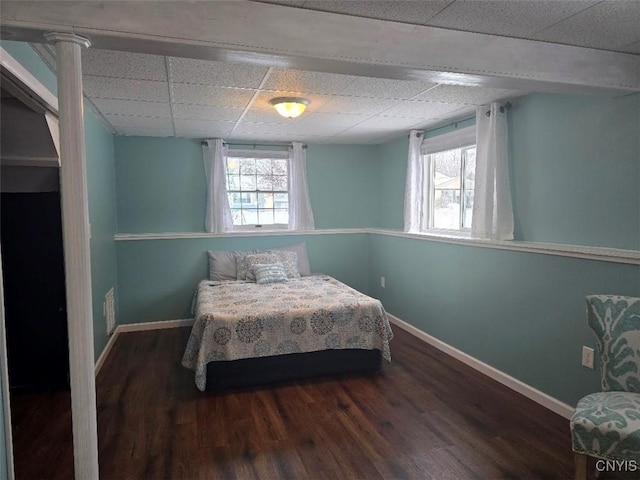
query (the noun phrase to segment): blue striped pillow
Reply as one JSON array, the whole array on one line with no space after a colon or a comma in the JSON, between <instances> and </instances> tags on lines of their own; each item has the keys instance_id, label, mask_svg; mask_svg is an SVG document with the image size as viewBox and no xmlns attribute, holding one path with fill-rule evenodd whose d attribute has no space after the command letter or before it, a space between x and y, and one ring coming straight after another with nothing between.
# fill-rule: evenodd
<instances>
[{"instance_id":1,"label":"blue striped pillow","mask_svg":"<svg viewBox=\"0 0 640 480\"><path fill-rule=\"evenodd\" d=\"M251 268L258 284L266 284L287 281L287 275L283 264L279 262L278 263L266 264L254 264Z\"/></svg>"}]
</instances>

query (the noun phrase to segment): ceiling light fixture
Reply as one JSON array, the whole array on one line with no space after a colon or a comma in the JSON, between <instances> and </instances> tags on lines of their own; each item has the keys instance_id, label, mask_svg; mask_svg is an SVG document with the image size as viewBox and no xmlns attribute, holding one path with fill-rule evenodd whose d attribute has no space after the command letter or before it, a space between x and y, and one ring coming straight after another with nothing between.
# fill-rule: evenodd
<instances>
[{"instance_id":1,"label":"ceiling light fixture","mask_svg":"<svg viewBox=\"0 0 640 480\"><path fill-rule=\"evenodd\" d=\"M309 104L309 100L301 97L278 97L270 100L269 104L273 105L277 112L282 116L288 118L295 118L301 115Z\"/></svg>"}]
</instances>

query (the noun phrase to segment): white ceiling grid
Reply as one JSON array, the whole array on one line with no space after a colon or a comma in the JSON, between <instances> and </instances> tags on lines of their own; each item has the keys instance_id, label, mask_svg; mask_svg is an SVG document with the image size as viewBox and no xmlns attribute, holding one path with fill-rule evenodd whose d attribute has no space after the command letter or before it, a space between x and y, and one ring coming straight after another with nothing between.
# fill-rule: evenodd
<instances>
[{"instance_id":1,"label":"white ceiling grid","mask_svg":"<svg viewBox=\"0 0 640 480\"><path fill-rule=\"evenodd\" d=\"M524 93L516 91L474 87L458 87L422 82L359 77L355 76L231 64L221 62L169 57L165 63L164 57L133 53L88 49L83 52L83 65L85 93L118 134L193 137L229 137L262 141L288 141L295 139L325 143L345 143L356 137L358 142L377 142L413 127L417 128L452 115L472 111L475 105ZM298 119L292 120L281 118L268 102L276 96L303 96L312 101L306 113Z\"/></svg>"},{"instance_id":2,"label":"white ceiling grid","mask_svg":"<svg viewBox=\"0 0 640 480\"><path fill-rule=\"evenodd\" d=\"M255 141L287 141L298 140L316 143L380 143L414 128L421 128L472 113L475 107L492 101L510 99L530 92L482 87L438 84L316 72L94 49L83 50L83 68L85 95L117 134L206 138L218 137ZM359 1L355 0L317 1L275 0L266 2L316 10L496 35L510 36L640 54L640 0L481 0ZM303 116L294 120L281 118L268 102L276 96L303 96L312 102ZM39 48L40 52L50 63L54 62L50 50Z\"/></svg>"}]
</instances>

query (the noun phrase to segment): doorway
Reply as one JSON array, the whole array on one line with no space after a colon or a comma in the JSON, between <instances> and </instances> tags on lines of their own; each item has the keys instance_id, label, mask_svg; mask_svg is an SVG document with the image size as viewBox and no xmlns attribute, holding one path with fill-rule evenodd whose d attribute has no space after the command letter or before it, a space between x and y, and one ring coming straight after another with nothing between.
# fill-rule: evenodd
<instances>
[{"instance_id":1,"label":"doorway","mask_svg":"<svg viewBox=\"0 0 640 480\"><path fill-rule=\"evenodd\" d=\"M60 448L62 438L71 436L68 344L62 223L58 156L42 108L22 102L15 92L15 86L2 75L1 106L4 121L0 125L2 136L0 151L0 243L1 250L8 377L10 398L14 469L16 478L49 478L56 473L48 470L47 458L68 456L70 473L73 477L73 452L52 451ZM55 431L42 431L42 417L58 418Z\"/></svg>"}]
</instances>

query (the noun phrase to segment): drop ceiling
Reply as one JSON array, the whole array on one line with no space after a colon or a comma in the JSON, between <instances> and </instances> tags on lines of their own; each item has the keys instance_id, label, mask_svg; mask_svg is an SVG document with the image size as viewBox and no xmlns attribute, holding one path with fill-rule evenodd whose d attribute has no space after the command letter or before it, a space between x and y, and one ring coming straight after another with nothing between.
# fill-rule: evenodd
<instances>
[{"instance_id":1,"label":"drop ceiling","mask_svg":"<svg viewBox=\"0 0 640 480\"><path fill-rule=\"evenodd\" d=\"M471 115L477 106L493 101L506 101L525 94L529 91L357 76L115 51L89 48L83 51L84 90L87 101L115 134L169 137L206 138L220 137L227 139L253 141L303 141L311 143L379 143L406 133L409 129L430 127L450 119ZM267 2L350 15L504 36L509 36L638 54L640 49L640 1L610 0L601 1L577 0L376 1L279 1ZM267 102L276 96L303 96L311 102L306 112L297 119L283 119ZM40 45L36 49L54 69L55 61L51 47Z\"/></svg>"}]
</instances>

